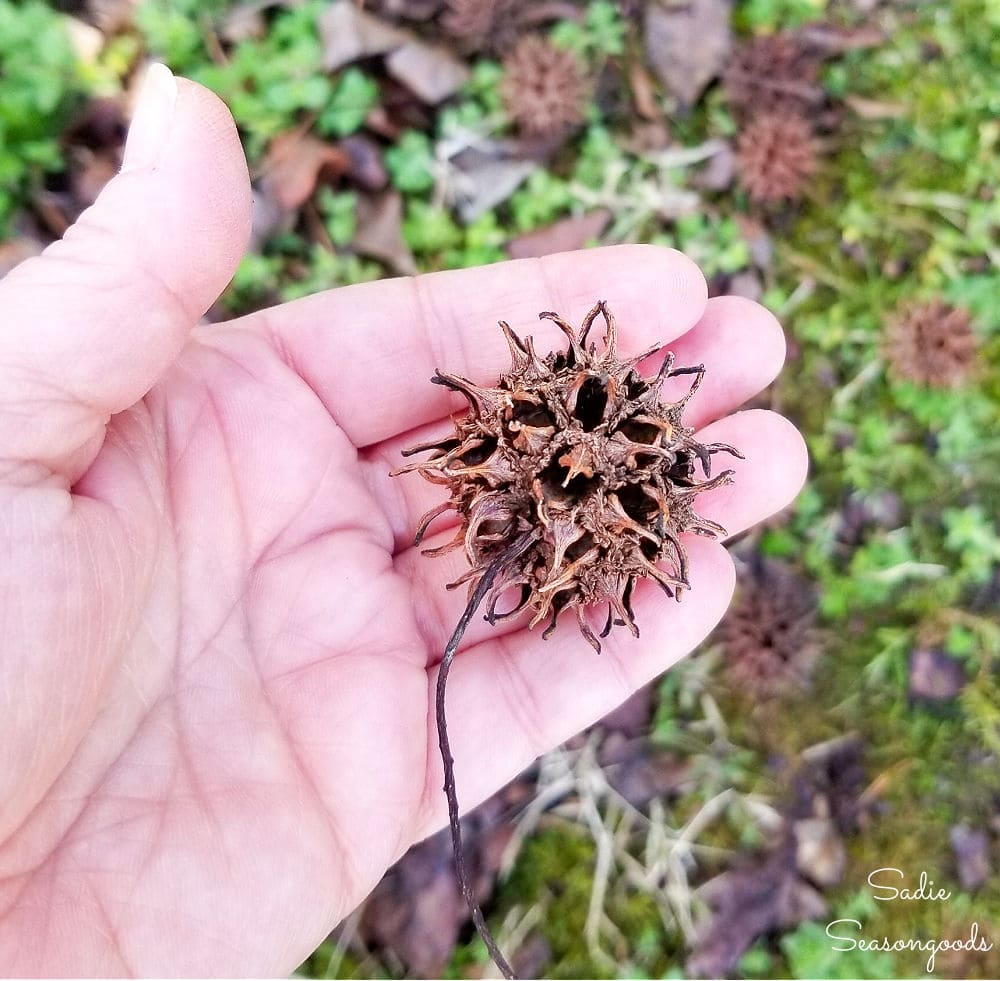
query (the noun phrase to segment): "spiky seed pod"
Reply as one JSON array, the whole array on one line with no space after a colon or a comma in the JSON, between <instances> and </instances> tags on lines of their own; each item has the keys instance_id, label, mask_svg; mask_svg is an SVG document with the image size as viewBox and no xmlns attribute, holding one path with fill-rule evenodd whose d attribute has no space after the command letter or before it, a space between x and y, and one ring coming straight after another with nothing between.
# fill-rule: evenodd
<instances>
[{"instance_id":1,"label":"spiky seed pod","mask_svg":"<svg viewBox=\"0 0 1000 981\"><path fill-rule=\"evenodd\" d=\"M891 372L899 379L939 388L955 387L969 380L975 365L978 346L970 315L966 310L952 306L939 299L906 305L887 324L885 349Z\"/></svg>"},{"instance_id":2,"label":"spiky seed pod","mask_svg":"<svg viewBox=\"0 0 1000 981\"><path fill-rule=\"evenodd\" d=\"M505 72L501 87L501 95L509 115L522 131L529 135L551 135L582 122L588 87L577 58L572 52L557 47L542 37L531 35L522 39L502 61Z\"/></svg>"},{"instance_id":3,"label":"spiky seed pod","mask_svg":"<svg viewBox=\"0 0 1000 981\"><path fill-rule=\"evenodd\" d=\"M690 584L687 552L680 536L690 532L714 538L726 533L720 525L694 513L695 497L706 490L731 482L731 469L711 477L712 455L721 451L740 457L736 449L722 443L701 444L682 420L683 411L702 381L705 367L677 368L669 352L655 376L643 378L636 366L658 348L627 360L619 360L615 319L603 301L588 313L579 332L553 312L539 315L556 323L569 340L567 350L539 358L530 337L522 341L505 322L499 323L510 349L512 365L493 388L481 387L460 376L439 372L432 381L465 395L471 411L456 420L454 434L410 448L405 455L430 450L430 459L403 467L449 489L449 499L423 516L416 535L418 545L436 517L451 509L462 521L453 541L427 555L464 548L471 568L451 586L468 583L471 594L498 558L527 536L531 543L501 569L485 596L486 619L492 623L531 611L531 628L547 620L546 638L564 610L574 610L582 633L597 652L601 644L585 620L585 607L607 603L604 638L616 624L639 636L631 601L637 580L648 577L677 600ZM694 381L678 401L664 401L661 389L668 378L691 374ZM587 341L597 316L603 317L607 332L603 352ZM512 609L498 613L498 603L509 590L517 593ZM706 479L696 478L696 462L700 463Z\"/></svg>"},{"instance_id":4,"label":"spiky seed pod","mask_svg":"<svg viewBox=\"0 0 1000 981\"><path fill-rule=\"evenodd\" d=\"M791 569L782 563L757 556L741 577L736 598L719 628L726 659L726 673L732 682L756 695L773 695L785 688L806 686L821 652L816 625L816 602L814 593Z\"/></svg>"},{"instance_id":5,"label":"spiky seed pod","mask_svg":"<svg viewBox=\"0 0 1000 981\"><path fill-rule=\"evenodd\" d=\"M741 181L753 201L763 204L799 199L805 182L817 169L817 150L809 123L800 115L792 113L765 113L755 117L740 134L737 146L737 165Z\"/></svg>"},{"instance_id":6,"label":"spiky seed pod","mask_svg":"<svg viewBox=\"0 0 1000 981\"><path fill-rule=\"evenodd\" d=\"M739 117L744 120L761 113L778 111L802 114L823 100L823 90L818 84L820 61L816 51L794 34L784 32L754 38L736 47L723 75L724 88L729 104Z\"/></svg>"}]
</instances>

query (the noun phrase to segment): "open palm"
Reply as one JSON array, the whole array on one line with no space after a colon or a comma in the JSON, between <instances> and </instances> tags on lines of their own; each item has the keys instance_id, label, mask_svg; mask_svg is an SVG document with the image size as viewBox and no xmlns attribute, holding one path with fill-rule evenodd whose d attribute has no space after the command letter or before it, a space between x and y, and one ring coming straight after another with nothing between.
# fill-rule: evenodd
<instances>
[{"instance_id":1,"label":"open palm","mask_svg":"<svg viewBox=\"0 0 1000 981\"><path fill-rule=\"evenodd\" d=\"M618 318L625 353L667 342L682 363L705 362L710 371L687 416L705 435L743 448L734 485L699 497L699 510L736 533L788 503L804 479L805 455L799 435L781 417L758 411L727 415L771 380L784 358L781 330L762 308L735 298L708 301L699 271L677 252L628 246L322 293L227 325L191 330L236 267L248 229L249 187L239 143L226 109L203 89L161 78L157 112L169 129L157 135L147 98L122 172L65 240L17 270L0 288L0 964L13 974L266 975L289 972L367 894L393 859L447 820L432 714L435 665L465 601L442 587L462 571L461 552L430 561L409 546L418 515L440 499L440 491L414 477L389 478L403 446L441 431L460 402L427 382L436 366L488 383L506 363L499 317L524 331L547 308L577 322L596 299L606 299ZM615 631L598 658L569 624L544 643L520 621L493 628L474 620L455 666L449 693L450 728L463 807L477 803L542 752L603 714L695 646L721 617L733 589L733 567L720 543L690 541L692 591L679 606L653 588L638 589L634 604L643 639ZM548 323L533 330L540 351L561 341ZM452 537L442 517L437 538Z\"/></svg>"}]
</instances>

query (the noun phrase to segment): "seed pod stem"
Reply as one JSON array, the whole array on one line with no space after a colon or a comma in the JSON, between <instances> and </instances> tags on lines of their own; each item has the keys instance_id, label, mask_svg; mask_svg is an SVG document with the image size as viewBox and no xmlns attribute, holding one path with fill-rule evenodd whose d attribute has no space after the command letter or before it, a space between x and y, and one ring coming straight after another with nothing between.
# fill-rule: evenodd
<instances>
[{"instance_id":1,"label":"seed pod stem","mask_svg":"<svg viewBox=\"0 0 1000 981\"><path fill-rule=\"evenodd\" d=\"M460 887L477 930L483 940L492 959L506 979L514 979L515 975L488 928L469 881L465 865L453 760L448 736L445 706L446 687L451 665L467 627L490 589L495 579L504 566L514 561L526 552L538 535L533 529L529 529L500 554L487 568L472 595L444 652L439 668L436 689L436 719L439 743L444 772L444 790L448 803L449 819L456 871Z\"/></svg>"}]
</instances>

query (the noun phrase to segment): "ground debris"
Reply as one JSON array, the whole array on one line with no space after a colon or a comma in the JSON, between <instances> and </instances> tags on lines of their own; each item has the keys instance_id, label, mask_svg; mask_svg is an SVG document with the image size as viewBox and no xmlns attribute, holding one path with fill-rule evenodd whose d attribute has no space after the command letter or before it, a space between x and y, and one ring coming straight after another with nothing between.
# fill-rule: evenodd
<instances>
[{"instance_id":1,"label":"ground debris","mask_svg":"<svg viewBox=\"0 0 1000 981\"><path fill-rule=\"evenodd\" d=\"M406 243L402 232L403 212L402 196L397 191L385 191L376 195L359 196L357 208L357 227L352 246L357 253L377 259L385 263L394 271L401 275L414 275L417 271L413 255Z\"/></svg>"},{"instance_id":2,"label":"ground debris","mask_svg":"<svg viewBox=\"0 0 1000 981\"><path fill-rule=\"evenodd\" d=\"M692 106L710 82L720 73L729 55L731 45L730 0L691 0L681 3L661 3L654 0L646 7L645 22L646 54L651 67L659 78L684 106Z\"/></svg>"},{"instance_id":3,"label":"ground debris","mask_svg":"<svg viewBox=\"0 0 1000 981\"><path fill-rule=\"evenodd\" d=\"M558 221L547 227L518 236L509 243L508 250L510 256L515 259L544 256L560 252L577 250L582 248L590 242L598 239L611 220L610 212L605 209L597 209L578 216L574 216Z\"/></svg>"},{"instance_id":4,"label":"ground debris","mask_svg":"<svg viewBox=\"0 0 1000 981\"><path fill-rule=\"evenodd\" d=\"M989 839L984 831L960 823L952 828L950 834L950 841L955 860L959 880L964 890L971 891L979 890L989 880L992 870Z\"/></svg>"},{"instance_id":5,"label":"ground debris","mask_svg":"<svg viewBox=\"0 0 1000 981\"><path fill-rule=\"evenodd\" d=\"M385 960L401 962L413 977L441 977L470 916L456 880L450 835L446 829L414 846L388 871L364 905L360 914L359 938L368 950ZM533 781L525 775L461 819L466 863L478 902L486 902L492 893L513 832L512 813L532 795ZM530 958L536 959L541 953L536 949Z\"/></svg>"},{"instance_id":6,"label":"ground debris","mask_svg":"<svg viewBox=\"0 0 1000 981\"><path fill-rule=\"evenodd\" d=\"M706 883L697 892L709 905L713 913L700 925L698 936L686 964L686 972L691 977L719 978L732 976L740 958L757 938L779 930L792 928L804 920L819 918L826 914L827 906L821 895L800 876L796 866L794 841L789 838L775 849L753 863L727 871Z\"/></svg>"},{"instance_id":7,"label":"ground debris","mask_svg":"<svg viewBox=\"0 0 1000 981\"><path fill-rule=\"evenodd\" d=\"M935 703L949 702L959 694L966 684L965 670L960 662L937 648L919 648L911 653L909 661L909 697L916 701Z\"/></svg>"}]
</instances>

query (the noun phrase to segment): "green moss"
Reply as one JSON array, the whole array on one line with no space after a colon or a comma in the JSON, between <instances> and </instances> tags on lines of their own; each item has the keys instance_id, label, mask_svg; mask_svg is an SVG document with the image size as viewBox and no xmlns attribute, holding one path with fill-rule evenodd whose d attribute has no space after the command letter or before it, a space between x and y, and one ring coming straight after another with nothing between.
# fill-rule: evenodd
<instances>
[{"instance_id":1,"label":"green moss","mask_svg":"<svg viewBox=\"0 0 1000 981\"><path fill-rule=\"evenodd\" d=\"M551 823L526 841L510 878L500 890L499 909L539 907L542 913L538 930L551 949L552 958L545 975L554 978L660 976L684 956L677 937L667 935L657 906L652 896L629 887L617 876L612 876L604 908L616 931L602 933L601 946L606 957L594 956L587 947L586 926L593 887L593 872L596 860L596 845L583 828L560 821Z\"/></svg>"}]
</instances>

